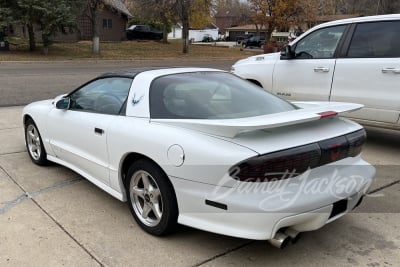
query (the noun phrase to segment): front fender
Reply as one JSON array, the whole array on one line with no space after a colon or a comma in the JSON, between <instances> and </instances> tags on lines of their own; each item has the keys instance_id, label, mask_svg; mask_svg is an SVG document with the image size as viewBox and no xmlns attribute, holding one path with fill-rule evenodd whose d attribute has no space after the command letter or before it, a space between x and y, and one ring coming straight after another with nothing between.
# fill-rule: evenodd
<instances>
[{"instance_id":1,"label":"front fender","mask_svg":"<svg viewBox=\"0 0 400 267\"><path fill-rule=\"evenodd\" d=\"M47 121L47 117L49 113L54 107L53 100L43 100L45 101L40 101L32 103L24 107L22 113L24 126L27 119L29 116L33 120L36 125L38 129L44 145L47 154L54 155L54 154L50 145L50 139L48 133Z\"/></svg>"},{"instance_id":2,"label":"front fender","mask_svg":"<svg viewBox=\"0 0 400 267\"><path fill-rule=\"evenodd\" d=\"M275 65L277 61L280 57L279 53L275 53L271 54L266 54L254 56L241 60L235 63L232 67L232 73L233 73L244 79L258 82L267 91L271 92L273 88L273 74Z\"/></svg>"}]
</instances>

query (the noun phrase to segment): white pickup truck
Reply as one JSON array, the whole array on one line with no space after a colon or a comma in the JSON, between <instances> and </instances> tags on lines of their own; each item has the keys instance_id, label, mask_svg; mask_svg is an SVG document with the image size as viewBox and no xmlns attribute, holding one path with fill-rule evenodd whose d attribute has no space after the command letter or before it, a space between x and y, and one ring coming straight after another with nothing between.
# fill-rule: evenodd
<instances>
[{"instance_id":1,"label":"white pickup truck","mask_svg":"<svg viewBox=\"0 0 400 267\"><path fill-rule=\"evenodd\" d=\"M348 115L363 124L400 130L400 14L364 17L335 21L321 24L307 31L289 45L285 47L281 53L259 55L240 60L232 66L232 72L263 87L264 89L289 100L306 100L351 102L363 104L364 108Z\"/></svg>"}]
</instances>

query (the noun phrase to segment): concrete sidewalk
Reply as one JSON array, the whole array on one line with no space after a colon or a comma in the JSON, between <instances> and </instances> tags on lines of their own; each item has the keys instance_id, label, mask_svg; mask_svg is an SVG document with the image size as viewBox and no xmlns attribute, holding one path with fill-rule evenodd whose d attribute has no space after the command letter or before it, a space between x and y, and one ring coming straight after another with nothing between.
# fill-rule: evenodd
<instances>
[{"instance_id":1,"label":"concrete sidewalk","mask_svg":"<svg viewBox=\"0 0 400 267\"><path fill-rule=\"evenodd\" d=\"M33 164L25 151L21 121L21 107L0 108L0 212L0 266L137 266L141 265L156 266L248 266L284 266L288 265L299 266L400 266L400 215L399 211L400 195L399 172L400 134L372 129L368 131L372 141L366 145L364 157L372 163L379 163L377 179L373 187L382 196L373 198L367 198L360 208L361 213L352 213L317 231L305 233L298 243L282 251L270 246L268 242L245 240L223 236L183 227L176 234L161 238L154 237L144 233L134 221L127 205L113 198L72 171L57 165L39 167ZM384 165L392 166L387 169Z\"/></svg>"}]
</instances>

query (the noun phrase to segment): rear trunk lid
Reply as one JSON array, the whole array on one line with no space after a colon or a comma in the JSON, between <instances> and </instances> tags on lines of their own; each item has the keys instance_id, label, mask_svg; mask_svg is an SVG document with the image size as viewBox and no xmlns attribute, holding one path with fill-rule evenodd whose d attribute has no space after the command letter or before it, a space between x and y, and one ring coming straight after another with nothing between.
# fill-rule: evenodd
<instances>
[{"instance_id":1,"label":"rear trunk lid","mask_svg":"<svg viewBox=\"0 0 400 267\"><path fill-rule=\"evenodd\" d=\"M337 114L353 111L362 108L362 105L349 103L329 102L292 102L300 108L292 111L271 114L262 116L236 119L214 120L190 119L152 119L151 121L202 132L217 136L222 139L244 146L260 154L268 153L274 151L311 143L343 135L361 129L361 126L353 122L336 117Z\"/></svg>"}]
</instances>

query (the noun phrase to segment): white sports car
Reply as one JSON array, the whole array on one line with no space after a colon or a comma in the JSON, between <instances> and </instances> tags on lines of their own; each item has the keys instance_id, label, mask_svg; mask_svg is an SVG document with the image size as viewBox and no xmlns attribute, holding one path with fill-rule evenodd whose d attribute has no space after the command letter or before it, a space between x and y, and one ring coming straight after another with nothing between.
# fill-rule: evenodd
<instances>
[{"instance_id":1,"label":"white sports car","mask_svg":"<svg viewBox=\"0 0 400 267\"><path fill-rule=\"evenodd\" d=\"M173 231L178 223L221 234L250 239L269 240L276 246L283 247L291 240L296 241L299 232L314 230L338 218L358 205L371 183L376 170L359 156L367 134L360 125L336 115L340 113L359 109L362 105L345 103L303 102L289 103L232 74L220 70L199 68L157 68L151 69L136 69L105 74L87 83L70 93L54 99L32 103L23 109L26 147L33 162L43 166L49 161L63 165L75 171L119 200L128 202L135 220L146 231L157 236Z\"/></svg>"}]
</instances>

